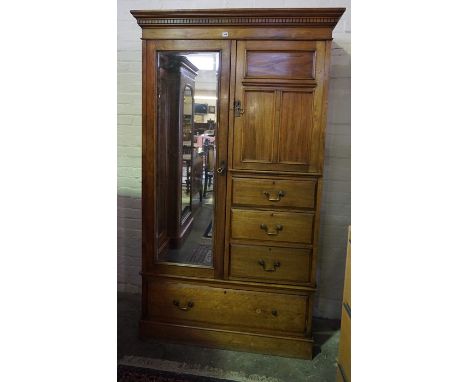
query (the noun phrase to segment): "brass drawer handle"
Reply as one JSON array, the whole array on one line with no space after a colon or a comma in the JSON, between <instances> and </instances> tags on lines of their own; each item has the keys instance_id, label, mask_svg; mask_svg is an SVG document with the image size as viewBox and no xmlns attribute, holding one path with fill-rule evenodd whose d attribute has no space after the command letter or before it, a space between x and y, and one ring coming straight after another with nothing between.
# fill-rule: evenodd
<instances>
[{"instance_id":1,"label":"brass drawer handle","mask_svg":"<svg viewBox=\"0 0 468 382\"><path fill-rule=\"evenodd\" d=\"M190 301L189 300L186 306L180 306L180 304L179 300L173 300L173 304L179 309L183 311L189 311L194 305L194 303Z\"/></svg>"},{"instance_id":2,"label":"brass drawer handle","mask_svg":"<svg viewBox=\"0 0 468 382\"><path fill-rule=\"evenodd\" d=\"M277 268L279 268L281 264L280 263L279 261L275 261L272 268L266 268L265 265L265 261L262 259L261 258L258 262L258 264L262 266L262 267L265 272L275 272Z\"/></svg>"},{"instance_id":3,"label":"brass drawer handle","mask_svg":"<svg viewBox=\"0 0 468 382\"><path fill-rule=\"evenodd\" d=\"M285 196L285 192L281 190L279 191L277 191L277 195L275 199L275 197L270 197L270 192L266 191L263 191L263 193L266 197L270 201L274 202L282 200L280 199Z\"/></svg>"},{"instance_id":4,"label":"brass drawer handle","mask_svg":"<svg viewBox=\"0 0 468 382\"><path fill-rule=\"evenodd\" d=\"M283 225L279 224L277 224L274 230L275 231L269 231L268 226L265 224L261 224L260 227L263 230L267 233L267 235L275 236L279 234L279 231L283 230Z\"/></svg>"}]
</instances>

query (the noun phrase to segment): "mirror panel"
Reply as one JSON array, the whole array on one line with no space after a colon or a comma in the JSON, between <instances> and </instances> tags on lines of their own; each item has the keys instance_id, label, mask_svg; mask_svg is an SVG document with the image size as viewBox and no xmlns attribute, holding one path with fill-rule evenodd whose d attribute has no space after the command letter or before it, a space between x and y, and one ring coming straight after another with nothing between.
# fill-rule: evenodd
<instances>
[{"instance_id":1,"label":"mirror panel","mask_svg":"<svg viewBox=\"0 0 468 382\"><path fill-rule=\"evenodd\" d=\"M156 211L158 224L158 233L156 262L190 266L213 267L213 239L215 200L215 176L217 143L216 138L218 111L219 52L158 52L158 98L157 153L157 180L158 198Z\"/></svg>"}]
</instances>

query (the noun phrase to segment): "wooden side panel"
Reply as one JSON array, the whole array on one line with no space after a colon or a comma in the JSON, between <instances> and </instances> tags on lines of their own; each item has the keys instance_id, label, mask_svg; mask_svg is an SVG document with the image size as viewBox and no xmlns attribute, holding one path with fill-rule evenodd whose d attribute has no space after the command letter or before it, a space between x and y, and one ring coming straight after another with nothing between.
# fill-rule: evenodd
<instances>
[{"instance_id":1,"label":"wooden side panel","mask_svg":"<svg viewBox=\"0 0 468 382\"><path fill-rule=\"evenodd\" d=\"M341 329L337 363L338 363L338 369L337 374L340 374L346 382L351 381L351 289L351 226L348 229L348 237L347 252L344 289L343 298L343 302L341 320Z\"/></svg>"},{"instance_id":2,"label":"wooden side panel","mask_svg":"<svg viewBox=\"0 0 468 382\"><path fill-rule=\"evenodd\" d=\"M282 93L281 112L281 119L279 131L279 141L278 145L279 155L279 162L283 163L300 164L306 165L310 163L313 154L311 148L313 127L313 92L301 92L287 91Z\"/></svg>"},{"instance_id":3,"label":"wooden side panel","mask_svg":"<svg viewBox=\"0 0 468 382\"><path fill-rule=\"evenodd\" d=\"M314 71L315 55L313 51L248 51L246 55L246 70L245 77L266 78L273 78L296 79L300 78L309 79L314 79L315 75Z\"/></svg>"},{"instance_id":4,"label":"wooden side panel","mask_svg":"<svg viewBox=\"0 0 468 382\"><path fill-rule=\"evenodd\" d=\"M344 307L342 309L342 310L340 340L338 352L338 363L341 367L341 372L345 375L346 381L351 381L351 319L348 314Z\"/></svg>"},{"instance_id":5,"label":"wooden side panel","mask_svg":"<svg viewBox=\"0 0 468 382\"><path fill-rule=\"evenodd\" d=\"M156 169L159 163L155 150L157 140L156 131L154 127L158 112L154 102L153 96L156 88L155 53L155 44L151 41L144 41L142 52L143 56L142 63L142 73L143 77L142 100L142 271L148 271L152 270L154 263L154 258L159 244L158 235L159 228L155 208L157 203L154 197L155 193L155 189Z\"/></svg>"},{"instance_id":6,"label":"wooden side panel","mask_svg":"<svg viewBox=\"0 0 468 382\"><path fill-rule=\"evenodd\" d=\"M274 92L268 91L246 91L244 94L244 124L240 126L242 137L241 145L242 149L242 160L268 162L272 162L273 158L274 114Z\"/></svg>"},{"instance_id":7,"label":"wooden side panel","mask_svg":"<svg viewBox=\"0 0 468 382\"><path fill-rule=\"evenodd\" d=\"M351 306L351 227L349 227L348 232L347 256L346 260L345 277L344 285L343 298L343 302L348 304L350 308Z\"/></svg>"}]
</instances>

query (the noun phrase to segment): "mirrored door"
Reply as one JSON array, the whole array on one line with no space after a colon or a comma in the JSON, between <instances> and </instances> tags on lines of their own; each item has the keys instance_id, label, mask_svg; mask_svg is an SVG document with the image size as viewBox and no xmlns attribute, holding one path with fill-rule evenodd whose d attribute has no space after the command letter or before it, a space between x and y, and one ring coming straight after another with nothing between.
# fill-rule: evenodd
<instances>
[{"instance_id":1,"label":"mirrored door","mask_svg":"<svg viewBox=\"0 0 468 382\"><path fill-rule=\"evenodd\" d=\"M169 50L156 52L157 72L157 101L156 148L158 153L156 185L156 218L158 222L156 264L174 265L205 268L215 268L215 254L218 253L218 259L222 257L224 231L218 228L224 225L225 160L220 160L219 150L225 150L227 134L227 124L221 123L225 131L220 130L220 94L221 74L220 70L222 53L218 51ZM227 96L223 106L227 109ZM227 157L223 151L222 158ZM217 223L221 216L221 224Z\"/></svg>"}]
</instances>

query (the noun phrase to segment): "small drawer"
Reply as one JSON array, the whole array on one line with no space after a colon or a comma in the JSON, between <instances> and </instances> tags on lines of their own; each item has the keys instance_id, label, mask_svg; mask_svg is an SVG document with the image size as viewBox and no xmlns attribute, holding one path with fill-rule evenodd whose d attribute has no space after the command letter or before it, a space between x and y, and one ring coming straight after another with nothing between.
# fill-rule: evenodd
<instances>
[{"instance_id":1,"label":"small drawer","mask_svg":"<svg viewBox=\"0 0 468 382\"><path fill-rule=\"evenodd\" d=\"M313 232L314 213L299 213L240 209L236 208L231 210L231 237L235 239L245 239L290 242L297 243L312 244Z\"/></svg>"},{"instance_id":2,"label":"small drawer","mask_svg":"<svg viewBox=\"0 0 468 382\"><path fill-rule=\"evenodd\" d=\"M310 275L312 255L312 251L308 249L242 245L231 245L230 256L230 277L237 278L256 279L265 282L306 283L310 282Z\"/></svg>"},{"instance_id":3,"label":"small drawer","mask_svg":"<svg viewBox=\"0 0 468 382\"><path fill-rule=\"evenodd\" d=\"M148 312L151 317L162 322L181 323L189 323L202 326L211 325L234 327L241 327L264 330L281 331L304 334L306 329L306 322L308 303L308 295L273 293L247 290L223 288L182 282L168 282L158 281L149 283L148 297L149 301Z\"/></svg>"},{"instance_id":4,"label":"small drawer","mask_svg":"<svg viewBox=\"0 0 468 382\"><path fill-rule=\"evenodd\" d=\"M315 205L316 179L304 180L268 179L234 177L232 181L233 199L233 205L238 205L268 207L287 208L314 209Z\"/></svg>"}]
</instances>

